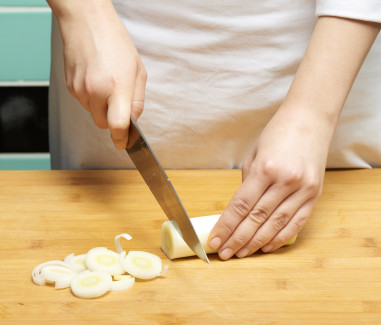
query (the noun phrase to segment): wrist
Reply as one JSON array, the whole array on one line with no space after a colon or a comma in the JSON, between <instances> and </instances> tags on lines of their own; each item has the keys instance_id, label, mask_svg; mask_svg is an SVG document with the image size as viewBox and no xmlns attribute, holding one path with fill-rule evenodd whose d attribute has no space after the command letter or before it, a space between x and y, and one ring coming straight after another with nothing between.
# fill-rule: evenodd
<instances>
[{"instance_id":1,"label":"wrist","mask_svg":"<svg viewBox=\"0 0 381 325\"><path fill-rule=\"evenodd\" d=\"M358 72L365 58L379 31L379 27L365 22L351 20L334 17L321 17L318 21L303 59L299 67L289 91L279 111L283 118L294 119L300 120L310 126L312 133L314 126L316 131L328 139L332 137L340 116L341 111Z\"/></svg>"},{"instance_id":2,"label":"wrist","mask_svg":"<svg viewBox=\"0 0 381 325\"><path fill-rule=\"evenodd\" d=\"M308 134L315 131L329 137L334 133L340 114L340 110L336 109L336 110L327 109L321 106L319 102L315 103L309 101L304 103L299 102L295 103L285 101L279 109L276 115L282 116L288 123L292 127L304 129Z\"/></svg>"},{"instance_id":3,"label":"wrist","mask_svg":"<svg viewBox=\"0 0 381 325\"><path fill-rule=\"evenodd\" d=\"M94 42L96 38L101 36L111 38L119 31L125 32L125 28L116 11L111 0L47 0L48 4L51 6L52 10L58 21L64 46L71 49L86 48Z\"/></svg>"},{"instance_id":4,"label":"wrist","mask_svg":"<svg viewBox=\"0 0 381 325\"><path fill-rule=\"evenodd\" d=\"M65 25L63 26L83 23L88 24L92 24L95 26L107 17L111 17L117 15L111 0L64 0L66 1L58 0L46 0L49 6L50 6L60 25L60 26Z\"/></svg>"}]
</instances>

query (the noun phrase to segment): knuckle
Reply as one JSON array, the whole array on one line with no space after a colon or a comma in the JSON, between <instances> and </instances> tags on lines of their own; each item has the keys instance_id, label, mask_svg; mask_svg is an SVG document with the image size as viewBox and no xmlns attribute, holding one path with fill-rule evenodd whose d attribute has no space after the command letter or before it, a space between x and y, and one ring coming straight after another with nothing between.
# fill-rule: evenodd
<instances>
[{"instance_id":1,"label":"knuckle","mask_svg":"<svg viewBox=\"0 0 381 325\"><path fill-rule=\"evenodd\" d=\"M91 97L95 95L97 92L97 86L93 79L87 77L84 81L84 89L87 94Z\"/></svg>"},{"instance_id":2,"label":"knuckle","mask_svg":"<svg viewBox=\"0 0 381 325\"><path fill-rule=\"evenodd\" d=\"M268 218L268 215L264 208L256 208L250 212L247 217L252 223L259 225L263 224Z\"/></svg>"},{"instance_id":3,"label":"knuckle","mask_svg":"<svg viewBox=\"0 0 381 325\"><path fill-rule=\"evenodd\" d=\"M231 240L234 247L241 247L245 245L249 240L250 238L242 234L235 236L233 236Z\"/></svg>"},{"instance_id":4,"label":"knuckle","mask_svg":"<svg viewBox=\"0 0 381 325\"><path fill-rule=\"evenodd\" d=\"M284 181L283 181L286 186L295 185L293 184L298 184L302 181L303 177L303 173L302 173L301 169L295 167L287 170L285 170L284 179Z\"/></svg>"},{"instance_id":5,"label":"knuckle","mask_svg":"<svg viewBox=\"0 0 381 325\"><path fill-rule=\"evenodd\" d=\"M273 215L273 220L274 228L278 231L282 229L288 224L289 220L289 216L288 214L284 212L281 212Z\"/></svg>"},{"instance_id":6,"label":"knuckle","mask_svg":"<svg viewBox=\"0 0 381 325\"><path fill-rule=\"evenodd\" d=\"M306 190L314 196L319 196L321 192L321 184L320 179L316 177L311 177L313 178L308 179L306 186Z\"/></svg>"},{"instance_id":7,"label":"knuckle","mask_svg":"<svg viewBox=\"0 0 381 325\"><path fill-rule=\"evenodd\" d=\"M253 239L250 244L250 246L257 249L258 248L265 246L266 242L263 240L259 238L253 238Z\"/></svg>"},{"instance_id":8,"label":"knuckle","mask_svg":"<svg viewBox=\"0 0 381 325\"><path fill-rule=\"evenodd\" d=\"M303 170L297 166L286 166L280 162L270 158L263 160L259 168L259 172L268 178L274 180L276 179L282 183L287 186L293 185L296 183L300 183L303 178Z\"/></svg>"},{"instance_id":9,"label":"knuckle","mask_svg":"<svg viewBox=\"0 0 381 325\"><path fill-rule=\"evenodd\" d=\"M298 233L303 227L307 221L309 217L308 215L303 215L299 216L295 221L293 221L297 228Z\"/></svg>"},{"instance_id":10,"label":"knuckle","mask_svg":"<svg viewBox=\"0 0 381 325\"><path fill-rule=\"evenodd\" d=\"M140 100L134 100L132 103L132 109L137 116L138 118L143 113L144 107L144 101Z\"/></svg>"},{"instance_id":11,"label":"knuckle","mask_svg":"<svg viewBox=\"0 0 381 325\"><path fill-rule=\"evenodd\" d=\"M94 76L93 74L89 74L84 78L83 83L83 88L85 93L90 97L96 97L103 96L111 90L109 89L111 89L115 88L116 82L116 80L110 75Z\"/></svg>"},{"instance_id":12,"label":"knuckle","mask_svg":"<svg viewBox=\"0 0 381 325\"><path fill-rule=\"evenodd\" d=\"M235 229L235 227L231 224L227 223L223 223L220 225L219 232L225 237L231 236L229 235L232 234Z\"/></svg>"},{"instance_id":13,"label":"knuckle","mask_svg":"<svg viewBox=\"0 0 381 325\"><path fill-rule=\"evenodd\" d=\"M248 215L251 209L251 207L249 203L246 199L238 198L239 199L235 199L232 203L232 208L235 213L242 218L243 218Z\"/></svg>"},{"instance_id":14,"label":"knuckle","mask_svg":"<svg viewBox=\"0 0 381 325\"><path fill-rule=\"evenodd\" d=\"M268 159L264 161L263 161L260 168L260 172L266 176L269 177L273 177L277 170L277 167L275 163L272 159Z\"/></svg>"}]
</instances>

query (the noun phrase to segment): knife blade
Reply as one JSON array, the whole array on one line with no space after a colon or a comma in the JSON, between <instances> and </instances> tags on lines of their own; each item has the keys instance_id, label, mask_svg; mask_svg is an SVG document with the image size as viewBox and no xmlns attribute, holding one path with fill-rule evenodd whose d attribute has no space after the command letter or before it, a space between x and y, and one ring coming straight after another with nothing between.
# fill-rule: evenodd
<instances>
[{"instance_id":1,"label":"knife blade","mask_svg":"<svg viewBox=\"0 0 381 325\"><path fill-rule=\"evenodd\" d=\"M172 184L157 158L148 143L135 120L131 116L131 121L129 129L129 138L126 150L137 169L148 186L164 212L168 218L174 225L176 229L187 244L196 254L200 258L209 264L209 260L184 207Z\"/></svg>"}]
</instances>

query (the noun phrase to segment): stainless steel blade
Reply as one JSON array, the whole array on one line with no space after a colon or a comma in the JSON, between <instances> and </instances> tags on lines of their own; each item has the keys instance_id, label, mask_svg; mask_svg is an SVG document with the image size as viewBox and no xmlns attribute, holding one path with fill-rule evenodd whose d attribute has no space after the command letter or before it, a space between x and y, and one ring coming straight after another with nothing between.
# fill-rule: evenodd
<instances>
[{"instance_id":1,"label":"stainless steel blade","mask_svg":"<svg viewBox=\"0 0 381 325\"><path fill-rule=\"evenodd\" d=\"M166 215L174 224L177 230L187 244L196 254L201 259L208 263L209 261L204 249L182 204L172 184L149 145L137 124L131 116L131 121L129 131L129 138L126 150L134 164L153 194Z\"/></svg>"}]
</instances>

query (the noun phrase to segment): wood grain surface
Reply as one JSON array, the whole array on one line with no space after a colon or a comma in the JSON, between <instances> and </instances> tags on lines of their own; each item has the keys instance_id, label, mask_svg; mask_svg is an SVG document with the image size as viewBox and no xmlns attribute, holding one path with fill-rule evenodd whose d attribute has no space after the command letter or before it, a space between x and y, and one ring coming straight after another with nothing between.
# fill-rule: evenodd
<instances>
[{"instance_id":1,"label":"wood grain surface","mask_svg":"<svg viewBox=\"0 0 381 325\"><path fill-rule=\"evenodd\" d=\"M329 171L326 175L323 193L309 221L293 246L282 248L271 254L257 254L245 259L232 259L223 263L216 255L210 256L210 265L194 257L169 261L160 250L160 227L166 218L152 195L136 171L0 171L0 324L251 324L381 324L381 169L369 170ZM37 264L54 259L62 259L70 253L81 254L94 247L102 246L114 249L114 236L123 232L133 235L133 241L123 243L126 249L144 250L159 255L170 268L164 277L149 281L138 281L129 291L109 293L101 298L87 300L74 297L69 289L57 290L50 286L36 286L31 280L31 271ZM190 217L214 214L222 211L240 184L240 170L195 170L191 171L167 171Z\"/></svg>"}]
</instances>

